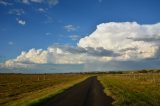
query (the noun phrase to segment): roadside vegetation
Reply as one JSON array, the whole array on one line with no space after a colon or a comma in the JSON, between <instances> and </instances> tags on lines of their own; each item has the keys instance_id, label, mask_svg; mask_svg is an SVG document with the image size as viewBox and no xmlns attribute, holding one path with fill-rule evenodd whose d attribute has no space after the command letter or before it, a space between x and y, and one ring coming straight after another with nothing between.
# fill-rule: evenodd
<instances>
[{"instance_id":1,"label":"roadside vegetation","mask_svg":"<svg viewBox=\"0 0 160 106\"><path fill-rule=\"evenodd\" d=\"M32 74L34 75L28 74L0 74L0 106L26 106L26 105L30 106L34 106L54 96L55 95L64 91L68 88L82 81L88 77L90 75L70 74Z\"/></svg>"},{"instance_id":2,"label":"roadside vegetation","mask_svg":"<svg viewBox=\"0 0 160 106\"><path fill-rule=\"evenodd\" d=\"M142 71L131 72L127 72L116 74L118 73L105 74L99 75L98 78L104 87L105 88L104 91L107 95L113 97L114 100L113 105L118 106L160 106L160 75L159 71L150 71L140 70Z\"/></svg>"}]
</instances>

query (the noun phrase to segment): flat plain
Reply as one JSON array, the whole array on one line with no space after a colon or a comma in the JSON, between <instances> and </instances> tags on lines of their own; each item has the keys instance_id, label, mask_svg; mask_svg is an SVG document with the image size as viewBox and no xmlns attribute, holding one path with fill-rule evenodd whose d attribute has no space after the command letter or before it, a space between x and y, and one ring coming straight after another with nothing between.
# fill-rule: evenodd
<instances>
[{"instance_id":1,"label":"flat plain","mask_svg":"<svg viewBox=\"0 0 160 106\"><path fill-rule=\"evenodd\" d=\"M22 106L36 104L44 100L64 91L66 89L72 86L77 83L82 81L88 77L88 75L70 74L0 74L0 106L18 106L16 105Z\"/></svg>"},{"instance_id":2,"label":"flat plain","mask_svg":"<svg viewBox=\"0 0 160 106\"><path fill-rule=\"evenodd\" d=\"M100 81L105 88L105 93L109 96L113 97L115 101L114 100L113 105L118 106L160 106L160 73L138 73L136 74L116 74L102 75L98 76L98 80L100 80Z\"/></svg>"},{"instance_id":3,"label":"flat plain","mask_svg":"<svg viewBox=\"0 0 160 106\"><path fill-rule=\"evenodd\" d=\"M120 73L122 72L110 73L93 73L87 74L89 73L63 74L0 74L0 106L49 106L53 104L56 106L61 106L65 104L69 104L71 106L82 106L86 105L87 106L99 106L100 104L105 106L106 104L112 106L110 105L119 106L160 106L160 72L146 72L144 73L138 72L133 73L129 72Z\"/></svg>"}]
</instances>

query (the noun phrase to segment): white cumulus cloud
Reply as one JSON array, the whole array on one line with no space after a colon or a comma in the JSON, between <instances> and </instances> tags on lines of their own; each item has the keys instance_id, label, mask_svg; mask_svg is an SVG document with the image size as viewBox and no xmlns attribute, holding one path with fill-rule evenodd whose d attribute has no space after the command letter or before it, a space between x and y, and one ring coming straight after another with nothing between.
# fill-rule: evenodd
<instances>
[{"instance_id":1,"label":"white cumulus cloud","mask_svg":"<svg viewBox=\"0 0 160 106\"><path fill-rule=\"evenodd\" d=\"M146 24L142 25L135 22L110 22L108 23L103 23L97 26L96 30L88 36L85 37L80 39L76 47L74 47L67 45L57 45L49 46L46 50L38 49L31 49L27 52L23 52L18 56L14 59L11 59L7 61L3 64L4 67L19 66L23 66L23 63L26 68L29 64L77 64L86 63L84 64L95 62L100 62L105 63L113 61L120 61L118 62L125 61L141 61L152 59L159 59L160 55L159 56L160 50L160 23L154 24ZM77 36L72 36L72 38L76 37Z\"/></svg>"},{"instance_id":2,"label":"white cumulus cloud","mask_svg":"<svg viewBox=\"0 0 160 106\"><path fill-rule=\"evenodd\" d=\"M19 24L24 26L26 23L26 21L25 20L17 19L16 19Z\"/></svg>"},{"instance_id":3,"label":"white cumulus cloud","mask_svg":"<svg viewBox=\"0 0 160 106\"><path fill-rule=\"evenodd\" d=\"M48 10L43 8L39 8L36 10L42 13L46 13L46 10Z\"/></svg>"},{"instance_id":4,"label":"white cumulus cloud","mask_svg":"<svg viewBox=\"0 0 160 106\"><path fill-rule=\"evenodd\" d=\"M159 47L160 43L160 23L148 25L141 25L135 22L118 22L120 23L114 22L110 22L108 23L103 23L97 26L97 29L91 34L81 39L80 40L78 44L79 47L84 47L82 48L89 47L95 48L99 47L103 47L104 49L111 50L117 53L119 53L122 55L116 59L122 59L126 60L131 59L137 59L152 58L155 54Z\"/></svg>"}]
</instances>

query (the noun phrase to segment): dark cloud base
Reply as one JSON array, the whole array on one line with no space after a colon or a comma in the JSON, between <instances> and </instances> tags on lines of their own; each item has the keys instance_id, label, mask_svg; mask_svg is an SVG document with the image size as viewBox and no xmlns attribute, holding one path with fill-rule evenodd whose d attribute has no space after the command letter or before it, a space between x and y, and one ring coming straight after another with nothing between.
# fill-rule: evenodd
<instances>
[{"instance_id":1,"label":"dark cloud base","mask_svg":"<svg viewBox=\"0 0 160 106\"><path fill-rule=\"evenodd\" d=\"M160 60L155 60L149 61L143 60L145 61L112 61L104 63L105 62L97 62L82 64L36 64L31 66L33 67L29 68L0 68L0 73L60 73L77 72L86 72L103 71L120 71L133 70L150 69L160 69Z\"/></svg>"},{"instance_id":2,"label":"dark cloud base","mask_svg":"<svg viewBox=\"0 0 160 106\"><path fill-rule=\"evenodd\" d=\"M32 66L28 68L0 68L0 73L58 73L73 72L78 72L82 71L80 72L84 71L84 64L32 64Z\"/></svg>"}]
</instances>

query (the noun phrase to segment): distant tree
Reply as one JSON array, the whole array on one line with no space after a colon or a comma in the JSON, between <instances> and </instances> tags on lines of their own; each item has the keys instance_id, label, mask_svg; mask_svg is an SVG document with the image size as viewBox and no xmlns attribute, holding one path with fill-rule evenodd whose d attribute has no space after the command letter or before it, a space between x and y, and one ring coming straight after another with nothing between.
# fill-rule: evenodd
<instances>
[{"instance_id":1,"label":"distant tree","mask_svg":"<svg viewBox=\"0 0 160 106\"><path fill-rule=\"evenodd\" d=\"M146 70L139 70L138 73L148 73L148 71Z\"/></svg>"}]
</instances>

